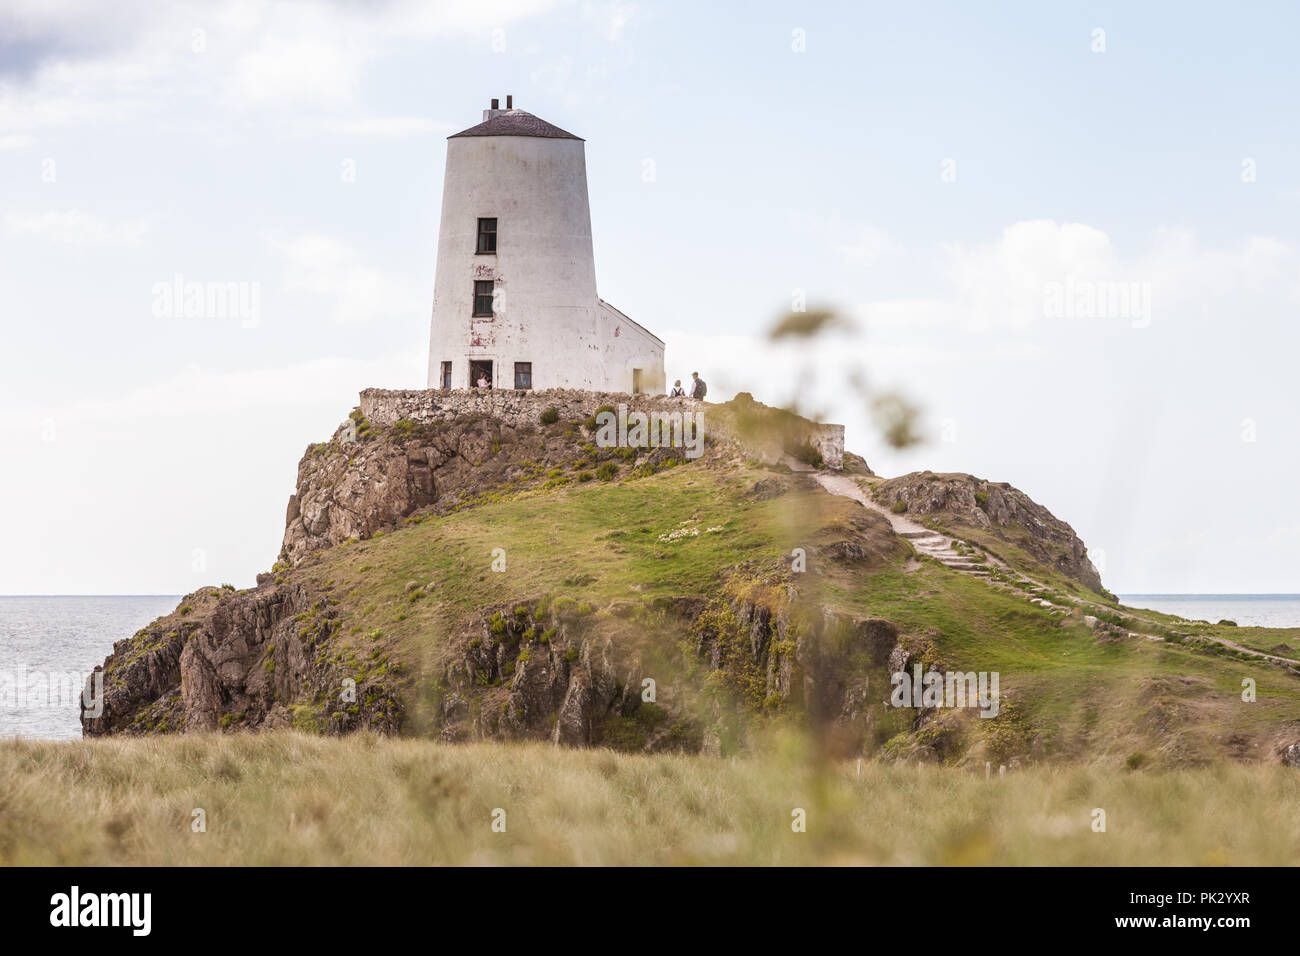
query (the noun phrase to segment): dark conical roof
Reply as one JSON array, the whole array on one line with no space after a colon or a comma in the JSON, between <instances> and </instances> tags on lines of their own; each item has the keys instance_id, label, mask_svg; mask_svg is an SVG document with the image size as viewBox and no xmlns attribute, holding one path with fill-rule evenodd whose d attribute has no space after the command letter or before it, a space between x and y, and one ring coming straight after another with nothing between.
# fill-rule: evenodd
<instances>
[{"instance_id":1,"label":"dark conical roof","mask_svg":"<svg viewBox=\"0 0 1300 956\"><path fill-rule=\"evenodd\" d=\"M448 138L479 136L515 136L582 140L581 138L557 127L525 111L517 109L502 110L491 118L479 124L452 135Z\"/></svg>"}]
</instances>

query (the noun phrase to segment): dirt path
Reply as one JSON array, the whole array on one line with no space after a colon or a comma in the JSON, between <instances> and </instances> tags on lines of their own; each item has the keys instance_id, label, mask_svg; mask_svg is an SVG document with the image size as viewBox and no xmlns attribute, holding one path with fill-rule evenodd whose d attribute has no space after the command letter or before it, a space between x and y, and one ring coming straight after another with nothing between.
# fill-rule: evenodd
<instances>
[{"instance_id":1,"label":"dirt path","mask_svg":"<svg viewBox=\"0 0 1300 956\"><path fill-rule=\"evenodd\" d=\"M1018 575L1021 580L1020 586L1004 582L1006 587L1041 607L1065 611L1066 607L1051 602L1040 596L1053 589L1021 572L1013 571L1002 561L960 539L931 530L903 514L895 514L874 501L852 475L822 471L787 457L784 462L795 472L806 475L831 494L852 499L886 518L894 532L910 541L919 552L934 558L951 570L987 579L992 567ZM1201 635L1205 639L1262 660L1285 665L1300 665L1300 661L1252 649L1227 639L1209 635ZM1116 608L1083 598L1066 595L1074 604L1082 608L1113 614ZM1153 626L1157 623L1126 608L1123 615L1134 621ZM1163 642L1163 636L1132 631L1130 636ZM976 556L982 556L981 561L971 560ZM1089 621L1097 621L1096 617L1090 616Z\"/></svg>"},{"instance_id":2,"label":"dirt path","mask_svg":"<svg viewBox=\"0 0 1300 956\"><path fill-rule=\"evenodd\" d=\"M992 567L1006 569L1003 563L957 539L928 528L903 514L895 514L874 501L853 477L849 475L819 471L795 461L790 467L806 474L830 493L855 500L887 519L895 533L909 540L919 553L932 557L950 569L981 577L988 576Z\"/></svg>"}]
</instances>

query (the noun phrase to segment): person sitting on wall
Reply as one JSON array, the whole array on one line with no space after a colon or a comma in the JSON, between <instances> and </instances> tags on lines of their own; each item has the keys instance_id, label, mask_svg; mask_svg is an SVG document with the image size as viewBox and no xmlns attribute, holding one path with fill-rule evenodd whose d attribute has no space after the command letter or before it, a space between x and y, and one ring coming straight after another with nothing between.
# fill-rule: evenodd
<instances>
[{"instance_id":1,"label":"person sitting on wall","mask_svg":"<svg viewBox=\"0 0 1300 956\"><path fill-rule=\"evenodd\" d=\"M681 380L675 380L673 387L669 394L669 397L685 397L685 393L681 385Z\"/></svg>"},{"instance_id":2,"label":"person sitting on wall","mask_svg":"<svg viewBox=\"0 0 1300 956\"><path fill-rule=\"evenodd\" d=\"M692 372L693 384L690 397L696 400L703 400L707 392L707 384L699 377L698 372Z\"/></svg>"}]
</instances>

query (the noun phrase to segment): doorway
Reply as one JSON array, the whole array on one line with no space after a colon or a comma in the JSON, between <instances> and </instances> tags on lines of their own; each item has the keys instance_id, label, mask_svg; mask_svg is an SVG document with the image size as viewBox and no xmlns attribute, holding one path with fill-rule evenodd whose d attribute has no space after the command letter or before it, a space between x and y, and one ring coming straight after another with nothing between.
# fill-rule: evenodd
<instances>
[{"instance_id":1,"label":"doorway","mask_svg":"<svg viewBox=\"0 0 1300 956\"><path fill-rule=\"evenodd\" d=\"M485 379L489 389L493 387L493 362L489 360L471 360L470 365L470 374L469 387L474 388L479 387L480 378Z\"/></svg>"}]
</instances>

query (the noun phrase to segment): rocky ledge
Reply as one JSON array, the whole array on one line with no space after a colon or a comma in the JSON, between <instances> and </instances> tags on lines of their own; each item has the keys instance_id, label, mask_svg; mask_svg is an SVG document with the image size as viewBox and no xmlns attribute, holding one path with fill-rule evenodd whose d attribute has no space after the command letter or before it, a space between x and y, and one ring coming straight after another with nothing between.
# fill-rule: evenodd
<instances>
[{"instance_id":1,"label":"rocky ledge","mask_svg":"<svg viewBox=\"0 0 1300 956\"><path fill-rule=\"evenodd\" d=\"M1070 526L1021 491L1004 482L992 482L961 473L939 474L924 470L881 482L873 488L874 499L894 511L918 520L928 517L955 533L969 530L982 531L1022 549L1035 560L1082 584L1097 593L1109 597L1082 541Z\"/></svg>"}]
</instances>

